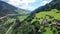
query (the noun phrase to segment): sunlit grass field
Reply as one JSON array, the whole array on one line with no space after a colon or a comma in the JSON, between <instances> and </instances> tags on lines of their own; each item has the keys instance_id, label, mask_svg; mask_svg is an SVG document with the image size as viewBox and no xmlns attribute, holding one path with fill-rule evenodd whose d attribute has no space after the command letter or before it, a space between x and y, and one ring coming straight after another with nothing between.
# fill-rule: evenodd
<instances>
[{"instance_id":1,"label":"sunlit grass field","mask_svg":"<svg viewBox=\"0 0 60 34\"><path fill-rule=\"evenodd\" d=\"M32 19L31 23L33 23L34 21L36 21L36 18L40 18L39 22L40 21L41 24L43 20L46 17L46 18L48 21L52 21L53 19L60 19L60 10L57 10L57 9L53 9L49 11L42 11L42 12L36 13L34 19ZM6 20L5 22L2 22L2 24L0 25L1 28L0 29L1 29L5 32L9 29L9 27L11 27L11 26L16 21L16 19L19 19L20 22L27 18L29 15L25 15L25 16L18 16L16 18L10 18ZM45 30L47 30L41 34L53 34L53 30L55 30L56 31L55 34L58 34L58 32L57 29L54 26L52 31L50 26L49 27L45 27ZM53 18L49 18L49 16L46 16L47 15L53 16ZM43 26L40 26L40 29L43 29ZM53 23L56 23L56 22L53 22ZM27 23L29 23L28 21ZM3 29L5 29L3 30ZM12 30L11 31L12 32ZM5 30L5 31L4 30ZM10 32L9 33L10 33Z\"/></svg>"},{"instance_id":2,"label":"sunlit grass field","mask_svg":"<svg viewBox=\"0 0 60 34\"><path fill-rule=\"evenodd\" d=\"M49 11L43 11L35 14L34 20L33 18L31 22L34 23L32 22L36 21L36 18L40 18L40 20L39 20L41 24L43 20L46 16L46 18L48 21L52 21L54 19L59 19L60 21L60 10L54 9L53 9ZM45 34L53 34L53 33L50 29L50 27L46 27L45 30L46 28L46 32L42 33ZM50 18L47 16L45 15L49 15L54 17L55 18ZM59 34L57 32L58 32L54 26L54 30L56 30L56 32L55 34ZM55 23L57 22L52 22Z\"/></svg>"},{"instance_id":3,"label":"sunlit grass field","mask_svg":"<svg viewBox=\"0 0 60 34\"><path fill-rule=\"evenodd\" d=\"M60 15L60 11L56 9L53 9L49 11L44 11L37 13L36 14L34 18L40 18L40 22L42 22L45 17L46 17L48 21L53 20L55 18L56 19L60 19ZM45 15L49 15L55 17L51 19L47 16ZM37 19L33 19L32 22L36 20ZM59 13L57 13L58 11Z\"/></svg>"}]
</instances>

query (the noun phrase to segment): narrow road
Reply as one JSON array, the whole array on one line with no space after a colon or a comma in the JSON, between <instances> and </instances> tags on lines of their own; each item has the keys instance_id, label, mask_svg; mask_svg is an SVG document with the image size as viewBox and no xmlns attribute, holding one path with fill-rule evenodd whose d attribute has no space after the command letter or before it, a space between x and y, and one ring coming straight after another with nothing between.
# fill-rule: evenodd
<instances>
[{"instance_id":1,"label":"narrow road","mask_svg":"<svg viewBox=\"0 0 60 34\"><path fill-rule=\"evenodd\" d=\"M1 17L0 18L1 19L11 16L22 15L20 14L8 14L8 15Z\"/></svg>"},{"instance_id":2,"label":"narrow road","mask_svg":"<svg viewBox=\"0 0 60 34\"><path fill-rule=\"evenodd\" d=\"M11 16L22 15L20 14L8 14L8 15L1 17L0 18L1 19L7 18L7 17ZM1 24L0 27L2 26Z\"/></svg>"},{"instance_id":3,"label":"narrow road","mask_svg":"<svg viewBox=\"0 0 60 34\"><path fill-rule=\"evenodd\" d=\"M15 24L17 22L14 22L9 28L6 32L5 34L8 34Z\"/></svg>"},{"instance_id":4,"label":"narrow road","mask_svg":"<svg viewBox=\"0 0 60 34\"><path fill-rule=\"evenodd\" d=\"M1 19L12 16L25 16L27 14L8 14L8 15L1 17L0 18Z\"/></svg>"}]
</instances>

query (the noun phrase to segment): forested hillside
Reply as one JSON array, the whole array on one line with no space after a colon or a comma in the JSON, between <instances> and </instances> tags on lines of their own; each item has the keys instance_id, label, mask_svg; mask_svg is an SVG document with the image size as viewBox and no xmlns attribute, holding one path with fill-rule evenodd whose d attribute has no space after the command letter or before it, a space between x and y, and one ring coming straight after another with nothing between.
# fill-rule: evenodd
<instances>
[{"instance_id":1,"label":"forested hillside","mask_svg":"<svg viewBox=\"0 0 60 34\"><path fill-rule=\"evenodd\" d=\"M0 17L5 16L9 14L27 14L29 13L25 10L15 7L5 2L1 1L0 2Z\"/></svg>"},{"instance_id":2,"label":"forested hillside","mask_svg":"<svg viewBox=\"0 0 60 34\"><path fill-rule=\"evenodd\" d=\"M12 18L7 17L7 18L3 19L0 20L1 24L0 24L0 34L60 34L60 0L52 0L52 1L44 6L38 8L32 12L30 15L26 15L21 17L21 16L18 16L17 17L16 16ZM9 18L9 19L8 18ZM6 20L5 20L6 19ZM22 21L21 21L22 20Z\"/></svg>"},{"instance_id":3,"label":"forested hillside","mask_svg":"<svg viewBox=\"0 0 60 34\"><path fill-rule=\"evenodd\" d=\"M42 6L36 9L33 13L35 12L46 11L50 11L52 9L56 9L60 10L60 0L54 0L44 6Z\"/></svg>"}]
</instances>

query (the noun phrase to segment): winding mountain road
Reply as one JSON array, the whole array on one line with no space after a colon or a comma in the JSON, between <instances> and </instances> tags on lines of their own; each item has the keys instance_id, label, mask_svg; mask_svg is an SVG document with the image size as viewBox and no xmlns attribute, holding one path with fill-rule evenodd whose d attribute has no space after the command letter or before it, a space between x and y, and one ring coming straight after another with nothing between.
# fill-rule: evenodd
<instances>
[{"instance_id":1,"label":"winding mountain road","mask_svg":"<svg viewBox=\"0 0 60 34\"><path fill-rule=\"evenodd\" d=\"M0 18L1 19L12 16L20 16L25 14L8 14L8 15L1 17Z\"/></svg>"},{"instance_id":2,"label":"winding mountain road","mask_svg":"<svg viewBox=\"0 0 60 34\"><path fill-rule=\"evenodd\" d=\"M9 28L6 32L5 34L8 34L15 24L17 22L14 22Z\"/></svg>"}]
</instances>

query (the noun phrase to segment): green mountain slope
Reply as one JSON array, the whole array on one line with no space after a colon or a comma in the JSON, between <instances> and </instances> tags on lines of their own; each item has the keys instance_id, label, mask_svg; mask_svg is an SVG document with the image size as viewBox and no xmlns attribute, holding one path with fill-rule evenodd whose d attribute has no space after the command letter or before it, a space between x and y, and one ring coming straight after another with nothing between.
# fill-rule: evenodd
<instances>
[{"instance_id":1,"label":"green mountain slope","mask_svg":"<svg viewBox=\"0 0 60 34\"><path fill-rule=\"evenodd\" d=\"M29 13L25 10L15 7L5 2L1 1L0 2L0 17L3 16L5 16L9 14L27 14Z\"/></svg>"},{"instance_id":2,"label":"green mountain slope","mask_svg":"<svg viewBox=\"0 0 60 34\"><path fill-rule=\"evenodd\" d=\"M38 8L34 11L36 13L42 11L48 11L52 9L56 9L60 10L60 0L52 0L52 1L44 6L42 6Z\"/></svg>"},{"instance_id":3,"label":"green mountain slope","mask_svg":"<svg viewBox=\"0 0 60 34\"><path fill-rule=\"evenodd\" d=\"M60 4L59 3L60 3L60 0L53 0L52 2L49 3L50 3L45 5L45 6L40 7L33 12L32 13L27 19L24 20L27 21L27 23L31 24L30 23L33 24L34 26L38 26L36 28L38 28L38 33L40 33L40 34L59 34L60 33L60 16L59 15L60 15ZM38 21L38 23L40 23L40 29L39 29L38 25L39 26L36 21ZM43 30L43 33L42 30ZM44 24L42 25L42 24ZM41 30L39 31L39 30ZM46 27L47 26L47 27ZM35 34L36 34L36 33Z\"/></svg>"},{"instance_id":4,"label":"green mountain slope","mask_svg":"<svg viewBox=\"0 0 60 34\"><path fill-rule=\"evenodd\" d=\"M40 18L40 22L42 19L42 22L45 16L48 20L48 21L52 19L50 18L51 16L52 18L53 19L60 19L60 15L59 17L60 13L60 10L54 9L53 9L49 11L43 11L35 14L35 17L34 16L35 19L33 19L33 21L36 20L37 17L38 18Z\"/></svg>"},{"instance_id":5,"label":"green mountain slope","mask_svg":"<svg viewBox=\"0 0 60 34\"><path fill-rule=\"evenodd\" d=\"M34 12L32 12L30 16L28 15L28 17L26 18L26 16L19 17L19 16L14 18L11 18L7 20L4 20L4 19L3 20L0 20L1 23L1 25L0 25L0 34L60 34L60 0L53 0L52 2L49 3L50 3L45 5L46 5L38 8L38 9L35 10ZM22 20L24 18L24 20ZM26 18L26 19L25 18ZM22 20L22 21L21 21Z\"/></svg>"}]
</instances>

